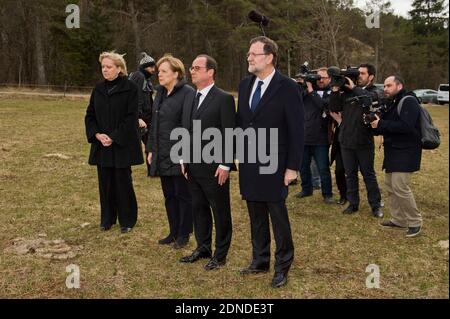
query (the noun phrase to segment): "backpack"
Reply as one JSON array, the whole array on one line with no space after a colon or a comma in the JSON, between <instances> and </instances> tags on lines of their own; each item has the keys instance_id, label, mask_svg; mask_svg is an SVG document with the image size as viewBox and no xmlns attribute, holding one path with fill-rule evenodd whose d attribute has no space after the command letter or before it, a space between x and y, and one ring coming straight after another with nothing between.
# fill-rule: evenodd
<instances>
[{"instance_id":1,"label":"backpack","mask_svg":"<svg viewBox=\"0 0 450 319\"><path fill-rule=\"evenodd\" d=\"M438 129L434 125L431 116L427 110L419 104L420 110L419 121L421 133L422 139L421 137L422 149L430 150L438 148L440 144L440 134ZM413 96L407 95L400 100L397 108L397 112L399 116L404 102L407 97L411 97L416 98Z\"/></svg>"}]
</instances>

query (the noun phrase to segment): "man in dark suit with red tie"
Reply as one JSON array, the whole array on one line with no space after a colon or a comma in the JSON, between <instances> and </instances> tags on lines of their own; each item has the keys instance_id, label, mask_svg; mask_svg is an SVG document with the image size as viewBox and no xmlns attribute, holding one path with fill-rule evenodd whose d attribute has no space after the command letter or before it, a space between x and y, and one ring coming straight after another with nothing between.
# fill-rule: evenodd
<instances>
[{"instance_id":1,"label":"man in dark suit with red tie","mask_svg":"<svg viewBox=\"0 0 450 319\"><path fill-rule=\"evenodd\" d=\"M274 41L266 37L258 37L251 40L247 60L249 65L248 70L253 74L240 82L236 126L244 130L255 129L257 142L266 133L266 142L264 146L270 146L268 152L274 153L278 162L275 172L268 174L261 170L265 165L258 156L255 164L248 160L248 152L252 150L254 141L244 143L245 160L239 159L239 173L240 191L243 198L247 203L251 226L252 247L253 251L251 264L246 268L241 270L241 274L245 275L269 271L270 265L270 242L269 215L271 220L276 244L274 274L272 281L272 287L277 288L287 284L287 275L294 258L294 249L288 213L285 201L288 194L288 186L290 182L296 179L298 169L301 163L304 140L304 119L303 103L296 82L285 76L275 69L277 57L278 47ZM269 141L274 128L277 132L278 138L274 145ZM257 143L257 149L263 147L262 143Z\"/></svg>"},{"instance_id":2,"label":"man in dark suit with red tie","mask_svg":"<svg viewBox=\"0 0 450 319\"><path fill-rule=\"evenodd\" d=\"M234 129L235 121L235 104L234 97L217 87L214 82L217 71L217 62L211 57L207 55L199 55L193 62L190 71L193 84L197 87L197 91L192 108L183 110L183 127L189 130L191 138L191 146L195 143L201 143L201 149L196 150L195 146L191 147L191 153L194 160L186 165L182 165L183 173L187 179L192 196L194 230L197 246L191 255L181 258L180 262L191 263L203 258L210 258L209 262L204 266L205 270L213 270L225 265L228 251L230 246L232 233L232 225L230 203L230 191L229 172L234 166L233 148L227 159L225 152L225 129ZM195 161L196 154L199 158L199 152L203 154L203 148L206 144L213 143L209 141L200 141L195 138L196 132L194 121L201 124L201 136L206 129L220 129L222 140L213 142L219 145L222 152L220 160L211 162L207 161L202 157L199 161ZM214 255L212 251L212 240L213 217L216 231Z\"/></svg>"}]
</instances>

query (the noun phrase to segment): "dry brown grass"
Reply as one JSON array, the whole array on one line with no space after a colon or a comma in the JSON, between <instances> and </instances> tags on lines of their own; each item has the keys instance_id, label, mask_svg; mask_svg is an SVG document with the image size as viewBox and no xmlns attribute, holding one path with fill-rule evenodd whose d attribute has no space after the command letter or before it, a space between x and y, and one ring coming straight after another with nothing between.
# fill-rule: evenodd
<instances>
[{"instance_id":1,"label":"dry brown grass","mask_svg":"<svg viewBox=\"0 0 450 319\"><path fill-rule=\"evenodd\" d=\"M442 134L443 145L437 150L424 152L422 170L413 177L413 189L424 218L423 235L414 239L405 239L403 231L384 231L369 213L363 184L361 211L353 216L342 216L341 207L322 204L318 193L302 202L291 196L300 189L296 185L287 201L289 209L296 251L295 259L287 287L277 290L270 289L271 273L243 279L236 270L247 265L251 252L248 217L245 205L240 199L236 173L232 174L232 189L233 239L226 267L214 272L204 272L202 262L191 265L180 264L177 260L195 247L192 240L187 249L179 251L157 245L157 240L166 234L168 230L159 179L147 179L144 165L134 168L133 175L139 206L139 215L137 227L129 234L121 235L117 227L106 233L98 231L99 207L96 169L87 165L88 145L85 139L83 120L86 102L61 100L1 99L0 104L0 248L0 297L19 298L239 298L448 298L448 254L435 245L440 241L448 239L448 107L431 107L431 113ZM18 256L3 252L15 237L37 238L39 233L46 233L49 239L63 238L69 245L83 246L77 257L66 261L57 261L38 258L34 255ZM379 265L381 273L381 289L369 289L365 288L366 268L370 263ZM79 265L81 272L81 289L67 289L65 267L71 263ZM380 186L385 178L381 172L382 154L377 150L376 165ZM44 156L51 153L59 153L71 157L67 159ZM82 223L90 223L88 227L81 228Z\"/></svg>"}]
</instances>

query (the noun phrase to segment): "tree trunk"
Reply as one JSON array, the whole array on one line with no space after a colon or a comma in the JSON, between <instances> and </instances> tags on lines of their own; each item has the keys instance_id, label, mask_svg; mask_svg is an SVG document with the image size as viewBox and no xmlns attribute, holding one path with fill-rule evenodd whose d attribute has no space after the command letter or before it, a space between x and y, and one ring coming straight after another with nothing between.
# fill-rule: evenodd
<instances>
[{"instance_id":1,"label":"tree trunk","mask_svg":"<svg viewBox=\"0 0 450 319\"><path fill-rule=\"evenodd\" d=\"M89 7L88 0L81 0L80 2L79 0L80 16L80 27L83 28L88 19L89 13Z\"/></svg>"},{"instance_id":2,"label":"tree trunk","mask_svg":"<svg viewBox=\"0 0 450 319\"><path fill-rule=\"evenodd\" d=\"M22 79L22 57L23 56L19 55L19 62L18 79L18 86L21 87Z\"/></svg>"},{"instance_id":3,"label":"tree trunk","mask_svg":"<svg viewBox=\"0 0 450 319\"><path fill-rule=\"evenodd\" d=\"M128 6L129 12L131 16L132 28L134 36L135 44L135 52L136 60L137 64L138 62L141 58L141 53L142 49L141 44L141 39L139 26L138 19L138 15L139 13L135 10L134 1L135 0L131 0L128 2Z\"/></svg>"},{"instance_id":4,"label":"tree trunk","mask_svg":"<svg viewBox=\"0 0 450 319\"><path fill-rule=\"evenodd\" d=\"M34 17L32 18L34 22L33 26L35 42L35 54L34 58L36 67L37 77L36 75L38 85L43 85L47 84L44 63L44 57L43 50L42 37L41 22L39 16L35 12L33 13Z\"/></svg>"},{"instance_id":5,"label":"tree trunk","mask_svg":"<svg viewBox=\"0 0 450 319\"><path fill-rule=\"evenodd\" d=\"M377 42L375 45L375 60L374 65L376 70L377 70L374 80L374 82L377 82L377 75L378 75L380 70L379 65L379 46Z\"/></svg>"}]
</instances>

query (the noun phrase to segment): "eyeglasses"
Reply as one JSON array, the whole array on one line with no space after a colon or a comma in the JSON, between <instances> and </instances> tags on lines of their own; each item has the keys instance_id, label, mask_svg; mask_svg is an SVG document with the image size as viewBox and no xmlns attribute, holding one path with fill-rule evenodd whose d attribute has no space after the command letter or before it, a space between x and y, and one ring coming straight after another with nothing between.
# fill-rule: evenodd
<instances>
[{"instance_id":1,"label":"eyeglasses","mask_svg":"<svg viewBox=\"0 0 450 319\"><path fill-rule=\"evenodd\" d=\"M246 56L247 58L252 57L258 56L261 55L269 55L266 53L256 53L250 52L246 54Z\"/></svg>"},{"instance_id":2,"label":"eyeglasses","mask_svg":"<svg viewBox=\"0 0 450 319\"><path fill-rule=\"evenodd\" d=\"M194 71L198 71L202 68L208 68L205 66L192 66L188 69L191 71L196 70Z\"/></svg>"}]
</instances>

